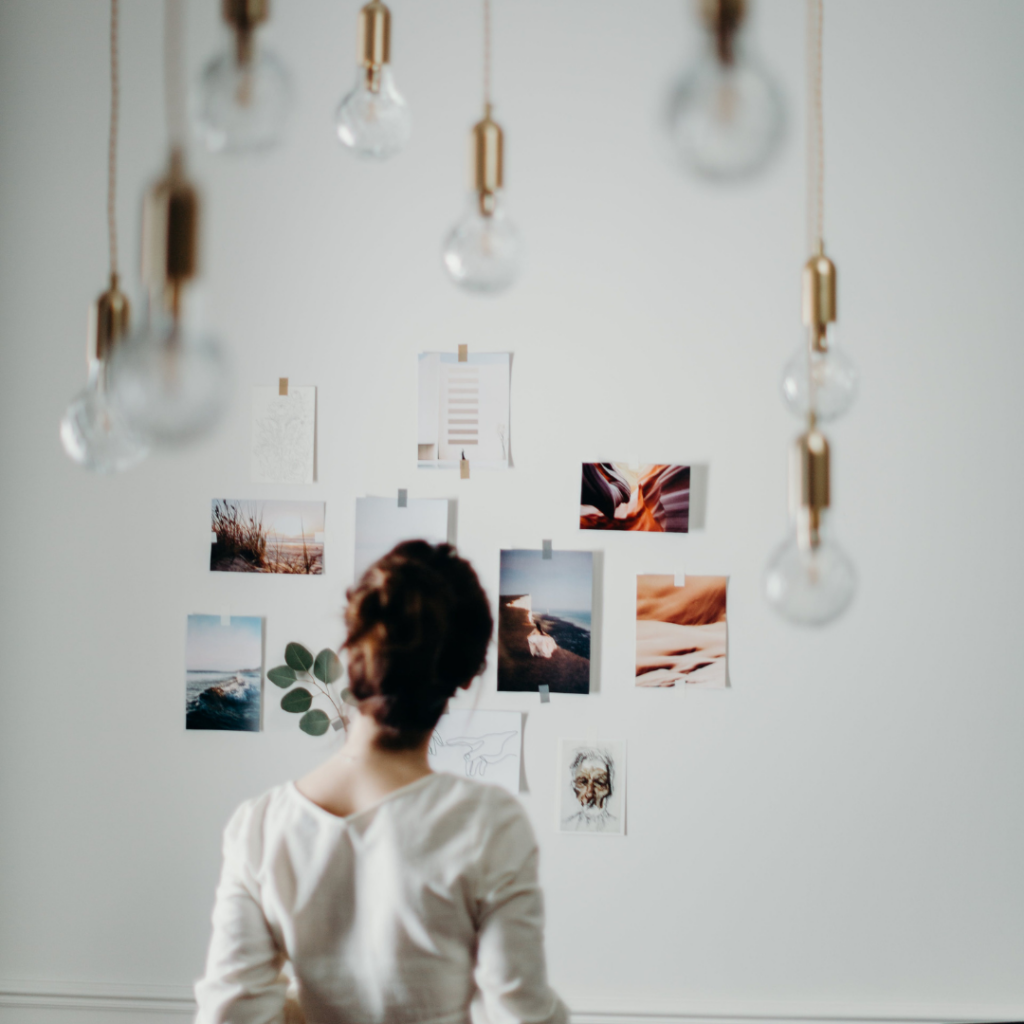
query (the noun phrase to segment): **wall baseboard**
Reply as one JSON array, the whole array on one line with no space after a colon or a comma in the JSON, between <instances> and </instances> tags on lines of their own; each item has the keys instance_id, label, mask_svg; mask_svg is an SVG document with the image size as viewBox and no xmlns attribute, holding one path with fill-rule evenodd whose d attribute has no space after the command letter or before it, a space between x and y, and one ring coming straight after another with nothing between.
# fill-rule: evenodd
<instances>
[{"instance_id":1,"label":"wall baseboard","mask_svg":"<svg viewBox=\"0 0 1024 1024\"><path fill-rule=\"evenodd\" d=\"M917 1006L893 1013L891 1007L871 1013L844 1012L796 1005L767 1006L759 1009L714 1007L706 1004L692 1005L684 1011L658 1004L636 1005L628 1009L594 1005L596 1000L573 1000L581 1009L572 1011L572 1024L982 1024L1010 1024L1024 1019L1021 1009L979 1008L982 1012L958 1012L950 1014ZM194 1016L196 1010L191 988L187 986L101 984L78 982L0 980L0 1009L31 1009L65 1011L69 1022L81 1011L105 1011L118 1014L139 1013L177 1019Z\"/></svg>"}]
</instances>

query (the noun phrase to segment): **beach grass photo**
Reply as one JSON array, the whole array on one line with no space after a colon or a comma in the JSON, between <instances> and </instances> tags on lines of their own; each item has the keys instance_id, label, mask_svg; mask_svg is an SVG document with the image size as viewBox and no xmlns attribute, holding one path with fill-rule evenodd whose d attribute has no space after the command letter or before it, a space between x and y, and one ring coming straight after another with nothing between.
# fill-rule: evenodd
<instances>
[{"instance_id":1,"label":"beach grass photo","mask_svg":"<svg viewBox=\"0 0 1024 1024\"><path fill-rule=\"evenodd\" d=\"M501 550L498 631L498 690L538 692L540 685L548 685L549 692L585 694L590 691L590 659L593 577L592 552L570 551L552 551L547 559L541 550Z\"/></svg>"},{"instance_id":2,"label":"beach grass photo","mask_svg":"<svg viewBox=\"0 0 1024 1024\"><path fill-rule=\"evenodd\" d=\"M727 658L727 576L685 576L685 586L676 586L674 575L637 575L636 669L636 685L640 687L672 687L679 683L710 688L728 687Z\"/></svg>"},{"instance_id":3,"label":"beach grass photo","mask_svg":"<svg viewBox=\"0 0 1024 1024\"><path fill-rule=\"evenodd\" d=\"M186 730L260 731L263 653L262 652L262 618L250 616L223 618L219 615L188 615L186 641Z\"/></svg>"},{"instance_id":4,"label":"beach grass photo","mask_svg":"<svg viewBox=\"0 0 1024 1024\"><path fill-rule=\"evenodd\" d=\"M324 538L325 502L266 501L214 499L211 506L211 542L210 571L318 575L324 572Z\"/></svg>"},{"instance_id":5,"label":"beach grass photo","mask_svg":"<svg viewBox=\"0 0 1024 1024\"><path fill-rule=\"evenodd\" d=\"M689 532L690 466L659 464L632 466L626 463L584 463L582 467L580 529L658 532Z\"/></svg>"}]
</instances>

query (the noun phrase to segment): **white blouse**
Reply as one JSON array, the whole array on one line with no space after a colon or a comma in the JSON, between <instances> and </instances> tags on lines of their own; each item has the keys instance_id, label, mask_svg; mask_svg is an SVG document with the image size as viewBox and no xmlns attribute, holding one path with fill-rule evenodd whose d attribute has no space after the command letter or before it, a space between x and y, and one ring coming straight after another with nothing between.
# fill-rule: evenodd
<instances>
[{"instance_id":1,"label":"white blouse","mask_svg":"<svg viewBox=\"0 0 1024 1024\"><path fill-rule=\"evenodd\" d=\"M197 1024L342 1024L550 1024L565 1024L567 1010L547 983L543 938L543 905L537 878L538 849L529 821L517 800L502 789L453 775L431 774L393 792L373 806L343 819L321 809L289 782L239 806L225 830L223 868L213 914L213 931L204 978L196 984ZM297 995L283 971L286 961L294 973Z\"/></svg>"}]
</instances>

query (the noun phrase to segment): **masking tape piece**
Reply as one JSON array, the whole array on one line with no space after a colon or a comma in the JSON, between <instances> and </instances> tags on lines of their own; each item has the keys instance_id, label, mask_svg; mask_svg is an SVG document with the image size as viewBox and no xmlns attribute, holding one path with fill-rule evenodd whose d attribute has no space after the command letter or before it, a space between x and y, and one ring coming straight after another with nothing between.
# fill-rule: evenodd
<instances>
[{"instance_id":1,"label":"masking tape piece","mask_svg":"<svg viewBox=\"0 0 1024 1024\"><path fill-rule=\"evenodd\" d=\"M550 690L548 684L540 684L538 688L541 703L550 703Z\"/></svg>"},{"instance_id":2,"label":"masking tape piece","mask_svg":"<svg viewBox=\"0 0 1024 1024\"><path fill-rule=\"evenodd\" d=\"M288 377L281 377L279 380L279 396L287 396L289 392Z\"/></svg>"},{"instance_id":3,"label":"masking tape piece","mask_svg":"<svg viewBox=\"0 0 1024 1024\"><path fill-rule=\"evenodd\" d=\"M460 479L469 479L470 474L469 469L469 462L464 458L460 460Z\"/></svg>"},{"instance_id":4,"label":"masking tape piece","mask_svg":"<svg viewBox=\"0 0 1024 1024\"><path fill-rule=\"evenodd\" d=\"M223 627L229 627L231 623L231 618L229 610L225 611L222 611L220 615L220 625Z\"/></svg>"},{"instance_id":5,"label":"masking tape piece","mask_svg":"<svg viewBox=\"0 0 1024 1024\"><path fill-rule=\"evenodd\" d=\"M676 573L674 576L674 586L678 588L685 586L685 573Z\"/></svg>"},{"instance_id":6,"label":"masking tape piece","mask_svg":"<svg viewBox=\"0 0 1024 1024\"><path fill-rule=\"evenodd\" d=\"M211 545L216 544L217 542L217 536L216 532L211 531L211 542L210 540Z\"/></svg>"},{"instance_id":7,"label":"masking tape piece","mask_svg":"<svg viewBox=\"0 0 1024 1024\"><path fill-rule=\"evenodd\" d=\"M333 720L331 724L335 732L344 728L344 722L340 717Z\"/></svg>"},{"instance_id":8,"label":"masking tape piece","mask_svg":"<svg viewBox=\"0 0 1024 1024\"><path fill-rule=\"evenodd\" d=\"M542 560L552 560L552 540L542 540Z\"/></svg>"},{"instance_id":9,"label":"masking tape piece","mask_svg":"<svg viewBox=\"0 0 1024 1024\"><path fill-rule=\"evenodd\" d=\"M408 502L407 489L398 489L398 494L397 503L398 507L403 508L408 507Z\"/></svg>"},{"instance_id":10,"label":"masking tape piece","mask_svg":"<svg viewBox=\"0 0 1024 1024\"><path fill-rule=\"evenodd\" d=\"M318 531L314 533L314 539L315 543L324 543L324 531Z\"/></svg>"},{"instance_id":11,"label":"masking tape piece","mask_svg":"<svg viewBox=\"0 0 1024 1024\"><path fill-rule=\"evenodd\" d=\"M458 347L458 362L468 362L468 345L464 344L460 344Z\"/></svg>"}]
</instances>

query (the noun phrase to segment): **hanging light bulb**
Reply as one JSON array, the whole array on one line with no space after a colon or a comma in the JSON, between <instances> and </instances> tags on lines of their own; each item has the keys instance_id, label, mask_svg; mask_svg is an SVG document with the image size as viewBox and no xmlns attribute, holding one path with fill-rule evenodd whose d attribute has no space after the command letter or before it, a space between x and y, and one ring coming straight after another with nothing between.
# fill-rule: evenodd
<instances>
[{"instance_id":1,"label":"hanging light bulb","mask_svg":"<svg viewBox=\"0 0 1024 1024\"><path fill-rule=\"evenodd\" d=\"M390 63L391 14L386 5L376 0L372 0L360 9L358 27L358 65L355 87L342 100L336 112L336 129L339 140L360 156L378 159L385 159L399 152L408 142L411 130L411 117L404 99L396 89Z\"/></svg>"},{"instance_id":2,"label":"hanging light bulb","mask_svg":"<svg viewBox=\"0 0 1024 1024\"><path fill-rule=\"evenodd\" d=\"M118 30L119 18L119 1L110 0L110 76L111 90L108 157L107 221L109 241L110 281L108 289L101 294L90 310L87 385L67 408L60 425L60 435L63 447L69 458L85 468L102 473L127 470L145 458L149 450L144 441L130 428L109 398L107 390L107 367L113 348L129 330L130 310L128 299L120 290L117 270L116 165L119 100Z\"/></svg>"},{"instance_id":3,"label":"hanging light bulb","mask_svg":"<svg viewBox=\"0 0 1024 1024\"><path fill-rule=\"evenodd\" d=\"M128 331L130 316L129 302L118 286L118 275L112 272L109 288L98 297L90 312L89 350L88 359L89 372L86 386L68 407L60 424L60 436L65 451L72 460L87 469L101 473L125 471L142 461L148 453L148 447L141 437L129 426L109 397L107 389L107 372L108 360L115 345Z\"/></svg>"},{"instance_id":4,"label":"hanging light bulb","mask_svg":"<svg viewBox=\"0 0 1024 1024\"><path fill-rule=\"evenodd\" d=\"M466 290L485 293L501 291L513 283L518 274L520 245L518 231L506 215L503 198L503 131L491 117L491 105L486 104L484 118L473 127L471 140L474 190L471 194L467 211L449 234L444 245L443 256L444 264L452 280Z\"/></svg>"},{"instance_id":5,"label":"hanging light bulb","mask_svg":"<svg viewBox=\"0 0 1024 1024\"><path fill-rule=\"evenodd\" d=\"M851 360L828 334L828 325L836 320L836 268L820 247L819 252L805 264L803 275L803 321L809 332L809 342L802 343L785 367L782 380L783 401L791 411L804 419L811 410L811 397L813 393L815 413L818 421L830 421L844 414L851 406L856 396L858 381L857 371Z\"/></svg>"},{"instance_id":6,"label":"hanging light bulb","mask_svg":"<svg viewBox=\"0 0 1024 1024\"><path fill-rule=\"evenodd\" d=\"M834 356L826 342L828 324L836 320L836 268L825 255L822 241L824 168L821 53L822 33L822 0L808 0L808 230L814 254L803 269L803 319L808 328L805 356L790 363L784 384L784 396L791 408L807 416L807 429L796 441L790 457L790 511L793 533L771 558L764 578L767 601L790 622L807 625L823 625L837 618L849 605L856 588L856 574L850 559L829 534L827 519L830 506L830 444L817 427L819 417L839 415L850 403L857 378L849 365L826 361ZM792 365L802 366L804 377L798 381ZM792 402L787 387L792 388Z\"/></svg>"},{"instance_id":7,"label":"hanging light bulb","mask_svg":"<svg viewBox=\"0 0 1024 1024\"><path fill-rule=\"evenodd\" d=\"M269 0L222 0L222 17L233 33L232 44L208 63L200 80L197 117L200 136L209 150L214 152L245 153L270 149L282 142L291 98L290 76L281 61L271 52L257 45L256 30L269 16Z\"/></svg>"},{"instance_id":8,"label":"hanging light bulb","mask_svg":"<svg viewBox=\"0 0 1024 1024\"><path fill-rule=\"evenodd\" d=\"M700 11L707 37L707 49L693 69L680 82L670 98L669 132L677 154L685 167L709 178L728 179L750 175L764 167L773 155L781 138L783 118L781 101L773 83L756 62L744 53L740 31L746 16L746 0L701 0Z\"/></svg>"},{"instance_id":9,"label":"hanging light bulb","mask_svg":"<svg viewBox=\"0 0 1024 1024\"><path fill-rule=\"evenodd\" d=\"M116 348L111 366L112 386L118 408L133 427L155 443L170 446L180 445L209 431L222 416L228 396L227 360L218 342L192 329L186 314L186 286L196 273L199 207L198 194L185 176L183 151L175 147L172 151L168 174L149 189L144 202L142 232L142 271L148 294L144 320L141 327Z\"/></svg>"},{"instance_id":10,"label":"hanging light bulb","mask_svg":"<svg viewBox=\"0 0 1024 1024\"><path fill-rule=\"evenodd\" d=\"M512 284L518 275L520 264L520 243L518 230L507 217L503 199L504 133L492 117L491 90L491 19L490 0L484 0L484 55L483 66L484 118L474 125L471 134L471 190L467 211L446 238L443 248L443 263L451 279L466 290L481 293L500 292Z\"/></svg>"},{"instance_id":11,"label":"hanging light bulb","mask_svg":"<svg viewBox=\"0 0 1024 1024\"><path fill-rule=\"evenodd\" d=\"M809 625L824 625L837 617L848 607L856 588L856 575L853 565L840 546L830 537L826 520L830 503L830 452L827 440L816 428L812 421L807 431L797 439L791 453L790 470L790 508L794 533L777 551L768 565L765 582L768 600L784 617L795 623Z\"/></svg>"}]
</instances>

